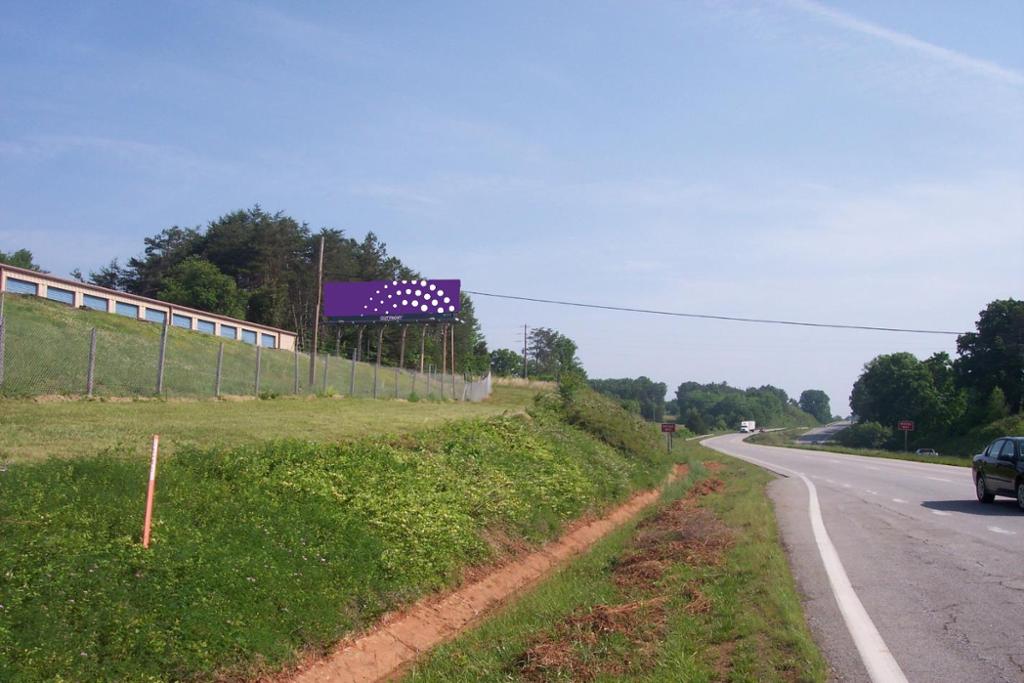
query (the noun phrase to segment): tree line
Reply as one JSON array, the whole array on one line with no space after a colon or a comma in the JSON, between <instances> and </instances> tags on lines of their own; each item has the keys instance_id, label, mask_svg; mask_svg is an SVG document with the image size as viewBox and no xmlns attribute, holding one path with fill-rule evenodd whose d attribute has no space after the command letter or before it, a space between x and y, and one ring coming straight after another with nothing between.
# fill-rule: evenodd
<instances>
[{"instance_id":1,"label":"tree line","mask_svg":"<svg viewBox=\"0 0 1024 683\"><path fill-rule=\"evenodd\" d=\"M539 327L530 330L527 339L526 367L524 373L524 358L521 352L506 348L496 349L489 354L491 370L495 375L505 377L525 377L541 380L559 381L569 374L586 378L586 372L577 354L577 345L570 337L550 328Z\"/></svg>"},{"instance_id":2,"label":"tree line","mask_svg":"<svg viewBox=\"0 0 1024 683\"><path fill-rule=\"evenodd\" d=\"M324 244L324 279L347 281L418 279L422 274L388 253L386 244L370 231L361 240L348 236L343 230L326 227L316 231L282 212L270 213L257 206L228 213L203 226L189 227L172 226L144 239L142 253L123 262L116 258L86 276L76 269L71 276L96 285L294 331L301 349L311 349L317 296L317 265L321 237ZM462 295L460 324L455 325L455 352L458 371L486 373L490 358L470 297ZM319 325L318 351L349 355L359 340L361 357L376 356L377 333L359 335L355 325ZM386 325L381 354L389 363L397 363L401 333L398 325ZM438 324L426 329L425 354L428 364L440 356L441 343ZM0 253L0 260L25 267L38 268L27 249L8 254ZM407 339L406 363L418 363L420 345L419 332L412 330Z\"/></svg>"},{"instance_id":3,"label":"tree line","mask_svg":"<svg viewBox=\"0 0 1024 683\"><path fill-rule=\"evenodd\" d=\"M857 418L857 424L839 434L840 440L850 446L901 448L904 442L897 427L900 420L914 420L913 441L933 447L953 437L971 433L1009 416L1020 416L1024 407L1024 301L1012 299L991 301L979 314L975 331L957 336L956 359L945 352L936 353L922 361L911 353L901 352L879 355L867 363L853 387L850 404Z\"/></svg>"},{"instance_id":4,"label":"tree line","mask_svg":"<svg viewBox=\"0 0 1024 683\"><path fill-rule=\"evenodd\" d=\"M674 415L678 422L697 434L726 429L736 429L741 420L755 420L760 426L811 426L832 420L828 396L822 390L805 390L797 402L790 398L784 390L770 385L742 390L723 383L702 384L695 382L684 382L677 388L674 399L666 401L667 387L665 383L656 382L645 376L636 378L592 379L589 384L597 391L617 398L623 406L649 420L660 422L666 420L666 414Z\"/></svg>"},{"instance_id":5,"label":"tree line","mask_svg":"<svg viewBox=\"0 0 1024 683\"><path fill-rule=\"evenodd\" d=\"M666 412L666 404L665 399L667 388L665 383L655 382L645 376L635 378L605 379L594 379L589 382L592 388L599 392L617 398L624 407L648 420L662 423Z\"/></svg>"},{"instance_id":6,"label":"tree line","mask_svg":"<svg viewBox=\"0 0 1024 683\"><path fill-rule=\"evenodd\" d=\"M755 420L760 427L814 426L831 419L828 396L821 390L804 391L799 401L790 398L785 390L771 385L754 388L740 389L723 382L703 384L691 381L682 383L677 389L675 398L678 421L697 434L726 429L736 429L742 420Z\"/></svg>"}]
</instances>

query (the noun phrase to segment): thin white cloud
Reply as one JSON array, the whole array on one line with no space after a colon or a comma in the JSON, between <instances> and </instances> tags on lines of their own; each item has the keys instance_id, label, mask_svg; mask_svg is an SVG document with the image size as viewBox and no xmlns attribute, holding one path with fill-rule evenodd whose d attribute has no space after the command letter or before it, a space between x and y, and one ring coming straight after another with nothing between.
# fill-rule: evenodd
<instances>
[{"instance_id":1,"label":"thin white cloud","mask_svg":"<svg viewBox=\"0 0 1024 683\"><path fill-rule=\"evenodd\" d=\"M882 40L898 47L914 51L935 60L998 82L1015 86L1024 85L1024 73L987 60L976 58L874 23L860 19L854 16L813 0L780 0L784 5L825 20L837 26L865 35Z\"/></svg>"},{"instance_id":2,"label":"thin white cloud","mask_svg":"<svg viewBox=\"0 0 1024 683\"><path fill-rule=\"evenodd\" d=\"M40 163L51 162L71 153L84 153L94 160L99 159L115 160L135 168L157 168L172 171L213 176L226 173L238 173L238 166L232 163L209 158L182 147L94 135L52 134L43 134L12 140L0 140L0 161L10 160L15 163Z\"/></svg>"}]
</instances>

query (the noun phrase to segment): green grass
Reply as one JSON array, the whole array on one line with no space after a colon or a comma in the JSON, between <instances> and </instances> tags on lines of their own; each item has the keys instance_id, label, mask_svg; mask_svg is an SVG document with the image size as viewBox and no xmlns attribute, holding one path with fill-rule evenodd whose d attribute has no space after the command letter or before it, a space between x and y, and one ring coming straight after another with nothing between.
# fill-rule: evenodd
<instances>
[{"instance_id":1,"label":"green grass","mask_svg":"<svg viewBox=\"0 0 1024 683\"><path fill-rule=\"evenodd\" d=\"M148 467L143 460L109 456L86 456L15 465L0 476L0 681L175 680L251 677L287 668L305 651L327 649L342 636L426 592L454 583L465 566L488 561L495 551L486 539L493 533L533 543L552 537L568 522L589 511L598 511L661 479L671 464L661 454L659 434L623 413L620 418L629 433L618 450L582 427L616 406L589 398L580 410L549 394L526 413L456 421L393 437L365 437L334 445L295 440L226 448L181 447L159 464L152 549L145 551L138 545ZM283 405L274 401L246 404L249 408ZM151 404L128 404L137 411Z\"/></svg>"},{"instance_id":2,"label":"green grass","mask_svg":"<svg viewBox=\"0 0 1024 683\"><path fill-rule=\"evenodd\" d=\"M662 500L662 506L683 495L695 479L709 476L699 463L714 460L725 467L714 475L726 481L726 493L703 498L703 505L713 511L733 532L736 541L720 566L678 564L664 576L657 590L668 596L666 629L653 650L640 656L627 644L605 636L592 643L582 638L574 645L586 661L596 664L597 680L672 681L826 681L828 668L810 635L780 541L773 512L764 490L771 477L757 468L725 457L691 442L681 444L678 456L691 462L691 478L669 488ZM636 527L635 522L608 536L591 550L494 618L434 652L414 669L407 680L417 683L441 681L523 681L520 664L525 651L536 638L556 632L557 625L571 615L585 614L598 605L618 606L638 597L613 583L611 572L625 552ZM707 613L692 613L686 609L689 592L695 584L712 603ZM570 680L565 672L549 671L549 680Z\"/></svg>"},{"instance_id":3,"label":"green grass","mask_svg":"<svg viewBox=\"0 0 1024 683\"><path fill-rule=\"evenodd\" d=\"M969 457L938 455L940 456L923 456L910 452L854 448L831 443L825 444L808 444L798 443L792 440L804 432L795 433L791 430L759 433L746 439L751 443L763 445L847 454L939 464L966 467L971 467L971 461Z\"/></svg>"},{"instance_id":4,"label":"green grass","mask_svg":"<svg viewBox=\"0 0 1024 683\"><path fill-rule=\"evenodd\" d=\"M97 332L94 396L111 397L156 396L161 326L108 313L72 308L66 305L32 296L5 296L5 369L0 396L86 395L91 329ZM354 374L351 360L334 356L328 358L325 383L324 357L317 358L314 382L308 382L309 354L264 348L260 353L260 380L257 392L256 377L257 350L254 346L170 326L168 332L162 397L215 397L218 349L224 343L221 395L252 396L263 393L286 395L295 393L296 360L298 364L298 394L327 393L367 397L373 396L374 363L356 362ZM414 391L422 397L442 395L439 378L433 377L428 388L426 375L383 367L377 375L378 397L396 397L407 397ZM463 378L455 377L455 396L462 397ZM448 374L443 395L452 396L451 378Z\"/></svg>"},{"instance_id":5,"label":"green grass","mask_svg":"<svg viewBox=\"0 0 1024 683\"><path fill-rule=\"evenodd\" d=\"M801 445L793 446L805 450L813 450L873 457L903 460L909 461L965 467L971 467L971 459L967 457L941 455L937 456L923 456L910 452L870 449L852 448L834 444L812 445Z\"/></svg>"},{"instance_id":6,"label":"green grass","mask_svg":"<svg viewBox=\"0 0 1024 683\"><path fill-rule=\"evenodd\" d=\"M146 456L152 434L160 433L163 452L170 453L185 445L228 446L257 443L265 440L290 438L329 442L382 433L399 434L456 419L494 415L509 411L520 411L531 404L537 389L497 386L491 398L479 403L422 400L415 402L341 398L285 397L272 400L149 400L129 401L0 399L0 461L23 462L51 457L81 457L106 451L131 456Z\"/></svg>"},{"instance_id":7,"label":"green grass","mask_svg":"<svg viewBox=\"0 0 1024 683\"><path fill-rule=\"evenodd\" d=\"M792 441L804 431L787 430L755 434L747 440L751 443L868 456L965 467L970 467L973 455L980 452L993 440L1000 437L1024 434L1024 413L1006 417L961 434L932 437L911 435L909 453L899 450L854 448L835 443L817 445L801 444ZM939 456L919 456L912 451L919 447L931 447L940 452Z\"/></svg>"}]
</instances>

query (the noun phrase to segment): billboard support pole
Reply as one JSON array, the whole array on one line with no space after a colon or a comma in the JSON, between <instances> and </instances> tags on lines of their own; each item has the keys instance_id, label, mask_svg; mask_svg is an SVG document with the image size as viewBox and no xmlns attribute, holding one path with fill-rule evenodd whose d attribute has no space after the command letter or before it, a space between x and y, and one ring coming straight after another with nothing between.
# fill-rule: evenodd
<instances>
[{"instance_id":1,"label":"billboard support pole","mask_svg":"<svg viewBox=\"0 0 1024 683\"><path fill-rule=\"evenodd\" d=\"M355 348L355 352L353 356L354 361L358 361L362 359L362 343L364 328L361 324L358 329L357 342Z\"/></svg>"},{"instance_id":2,"label":"billboard support pole","mask_svg":"<svg viewBox=\"0 0 1024 683\"><path fill-rule=\"evenodd\" d=\"M355 392L355 377L357 357L357 347L353 347L352 352L352 358L350 372L350 387L349 396L354 398Z\"/></svg>"},{"instance_id":3,"label":"billboard support pole","mask_svg":"<svg viewBox=\"0 0 1024 683\"><path fill-rule=\"evenodd\" d=\"M400 368L404 367L404 363L406 340L407 333L408 329L408 325L403 325L402 330L400 344L400 354L398 366Z\"/></svg>"},{"instance_id":4,"label":"billboard support pole","mask_svg":"<svg viewBox=\"0 0 1024 683\"><path fill-rule=\"evenodd\" d=\"M420 354L419 373L423 374L424 370L425 354L425 339L427 334L427 330L430 325L424 325L421 329L421 345Z\"/></svg>"},{"instance_id":5,"label":"billboard support pole","mask_svg":"<svg viewBox=\"0 0 1024 683\"><path fill-rule=\"evenodd\" d=\"M315 368L318 340L318 335L322 300L323 278L324 238L322 234L320 238L319 251L317 285L317 300L313 325L312 342L312 346L310 354L309 373L309 387L315 387Z\"/></svg>"},{"instance_id":6,"label":"billboard support pole","mask_svg":"<svg viewBox=\"0 0 1024 683\"><path fill-rule=\"evenodd\" d=\"M447 373L447 357L448 353L447 342L447 325L442 325L441 329L442 343L442 361L440 383L440 390L441 398L444 398L445 384L445 377Z\"/></svg>"},{"instance_id":7,"label":"billboard support pole","mask_svg":"<svg viewBox=\"0 0 1024 683\"><path fill-rule=\"evenodd\" d=\"M450 327L451 333L451 342L450 340L451 348L451 361L452 383L452 396L453 400L456 400L456 376L455 353L455 327L453 323Z\"/></svg>"},{"instance_id":8,"label":"billboard support pole","mask_svg":"<svg viewBox=\"0 0 1024 683\"><path fill-rule=\"evenodd\" d=\"M384 325L379 328L376 358L376 363L374 369L374 378L373 397L375 400L378 396L378 375L381 364L381 357L382 345L384 330Z\"/></svg>"}]
</instances>

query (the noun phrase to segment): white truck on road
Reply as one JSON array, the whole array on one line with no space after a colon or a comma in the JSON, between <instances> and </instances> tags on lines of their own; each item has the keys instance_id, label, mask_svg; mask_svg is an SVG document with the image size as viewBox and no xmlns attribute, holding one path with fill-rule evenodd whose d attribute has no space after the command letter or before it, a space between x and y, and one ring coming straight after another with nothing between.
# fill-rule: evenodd
<instances>
[{"instance_id":1,"label":"white truck on road","mask_svg":"<svg viewBox=\"0 0 1024 683\"><path fill-rule=\"evenodd\" d=\"M742 421L741 420L739 432L743 433L752 433L756 431L756 422L752 420Z\"/></svg>"}]
</instances>

